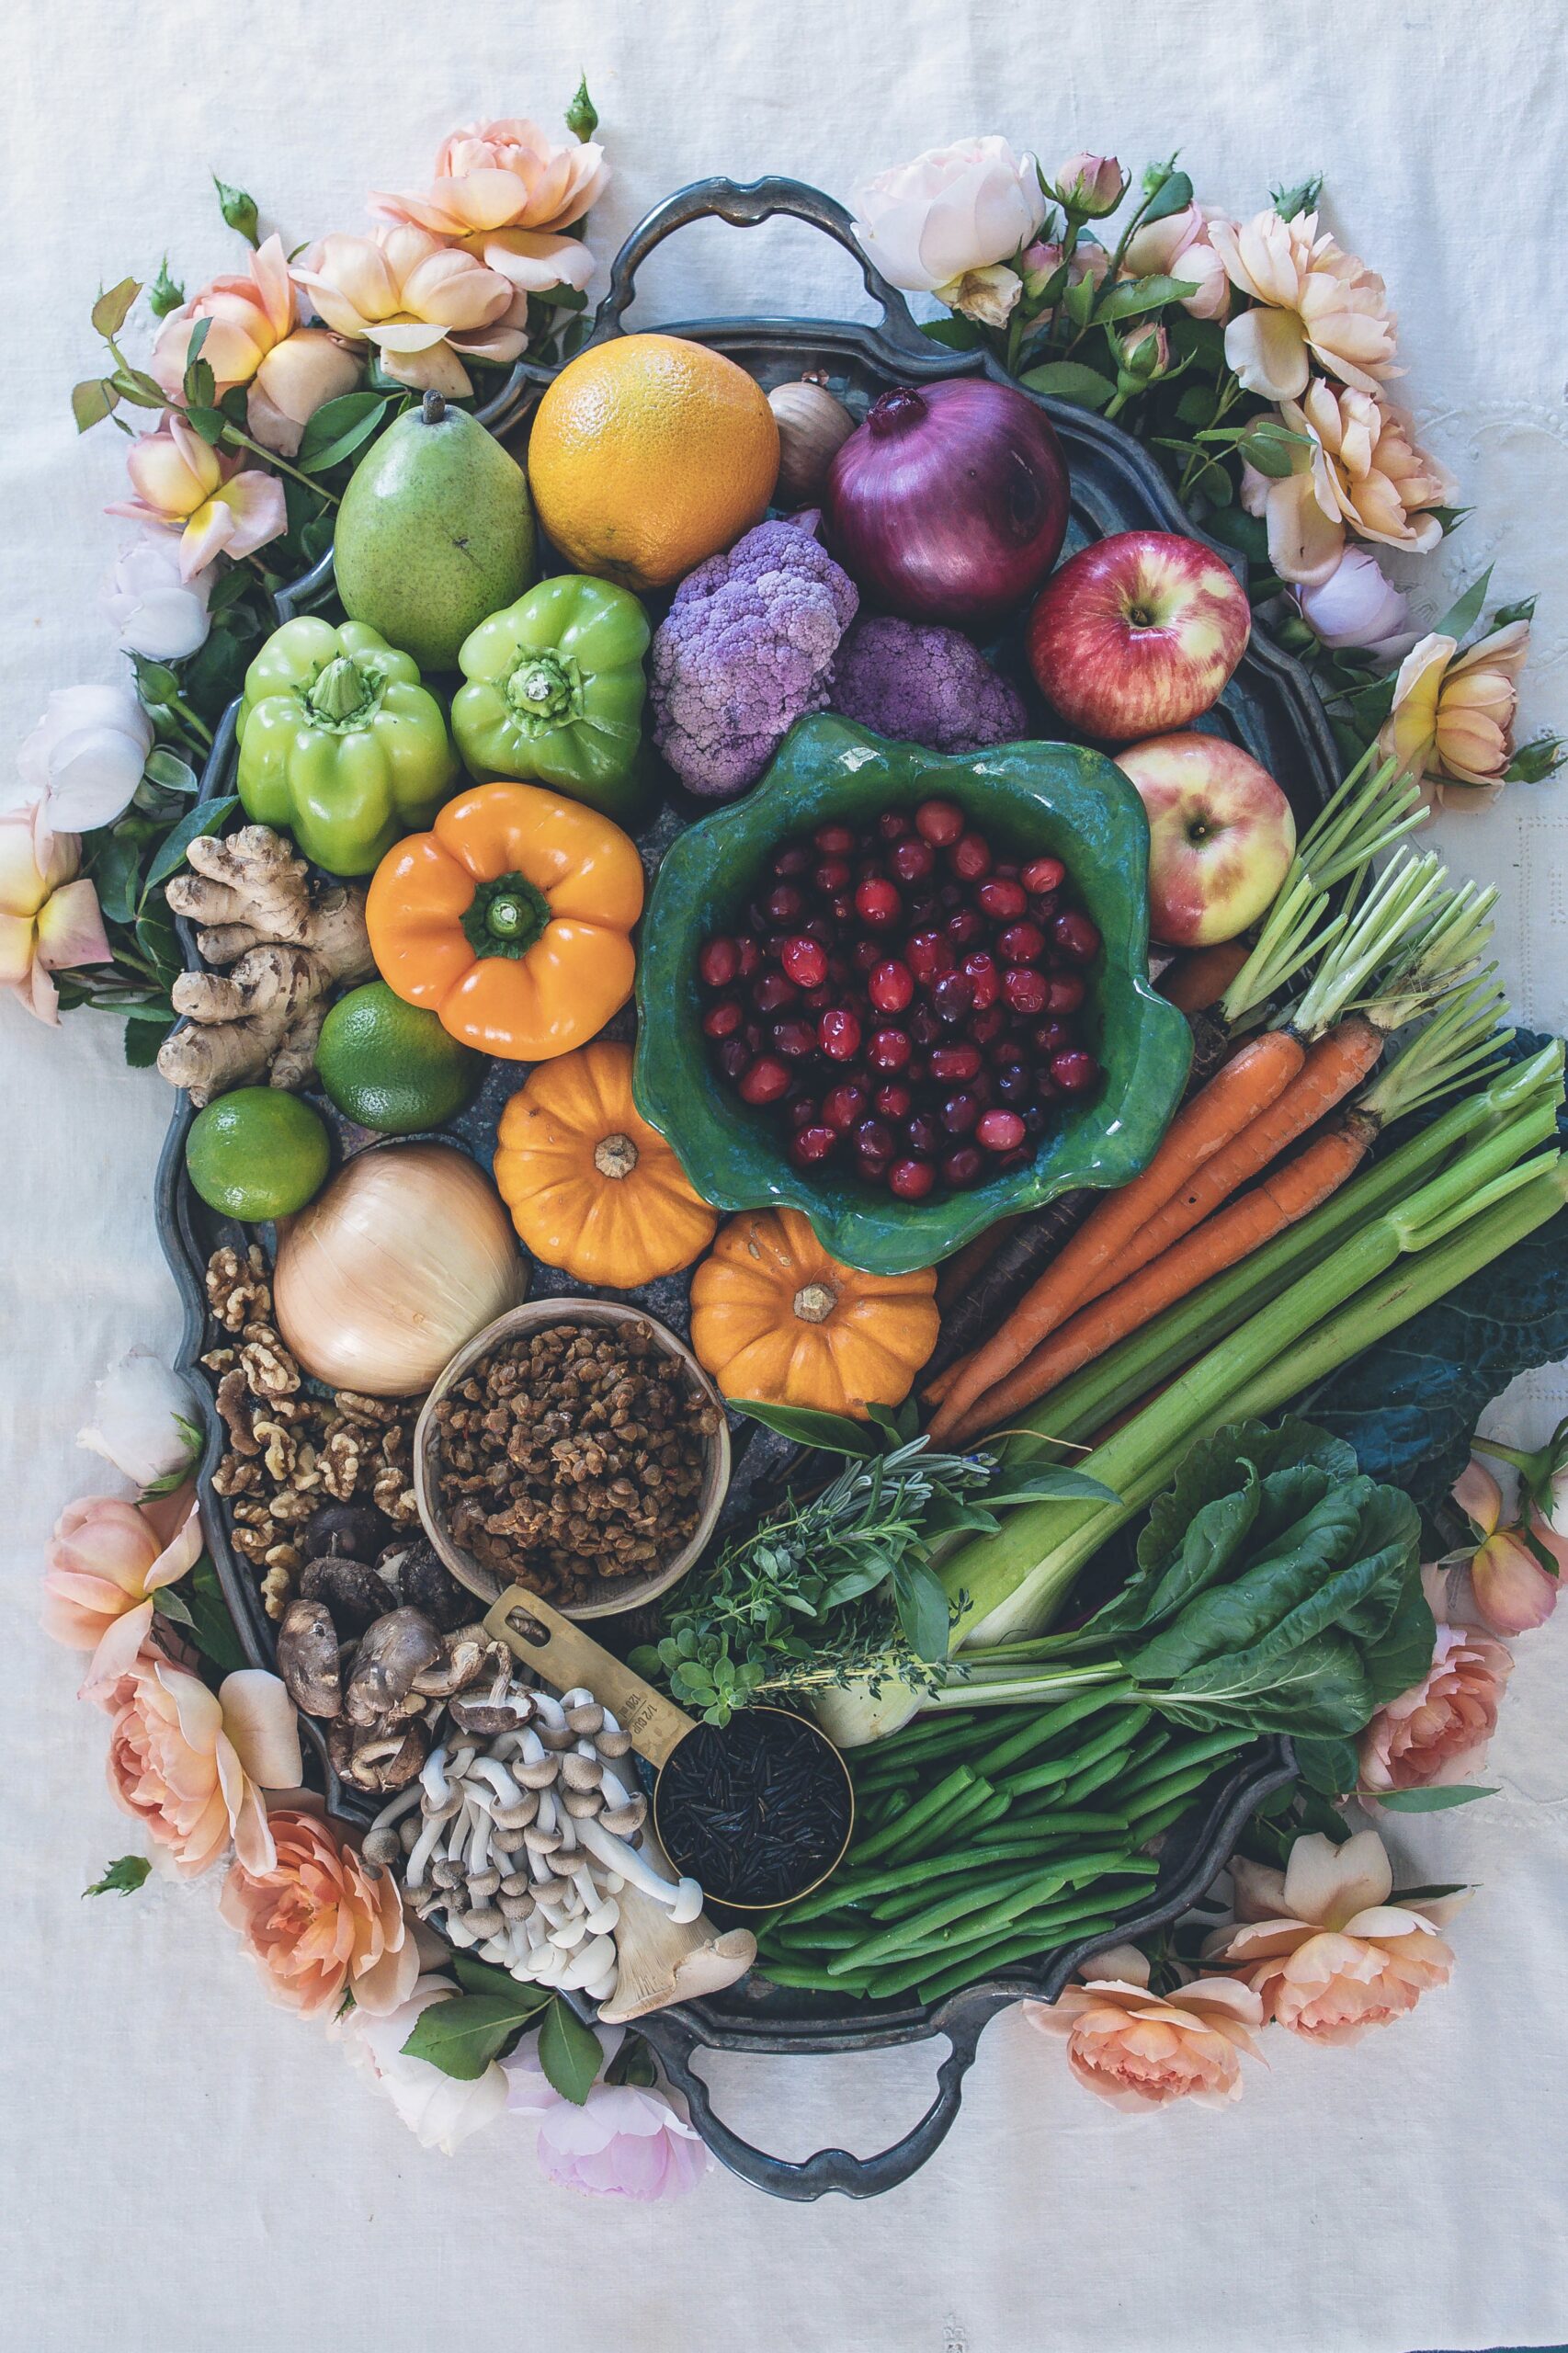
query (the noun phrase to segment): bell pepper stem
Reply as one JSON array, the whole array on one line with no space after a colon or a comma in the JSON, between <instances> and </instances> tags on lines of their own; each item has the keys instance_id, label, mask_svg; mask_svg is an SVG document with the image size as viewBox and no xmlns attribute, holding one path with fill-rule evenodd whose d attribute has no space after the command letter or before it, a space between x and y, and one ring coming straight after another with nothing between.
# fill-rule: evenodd
<instances>
[{"instance_id":1,"label":"bell pepper stem","mask_svg":"<svg viewBox=\"0 0 1568 2353\"><path fill-rule=\"evenodd\" d=\"M520 873L513 872L479 883L462 920L463 930L477 957L506 957L519 960L538 942L551 918L550 904L544 894Z\"/></svg>"}]
</instances>

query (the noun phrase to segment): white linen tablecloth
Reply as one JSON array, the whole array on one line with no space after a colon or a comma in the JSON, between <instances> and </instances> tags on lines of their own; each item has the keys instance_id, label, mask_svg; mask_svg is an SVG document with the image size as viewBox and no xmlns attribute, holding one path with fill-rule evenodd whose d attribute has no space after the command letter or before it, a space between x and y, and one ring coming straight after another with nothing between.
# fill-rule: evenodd
<instances>
[{"instance_id":1,"label":"white linen tablecloth","mask_svg":"<svg viewBox=\"0 0 1568 2353\"><path fill-rule=\"evenodd\" d=\"M449 2160L425 2153L319 2032L270 2007L203 1884L83 1903L81 1889L137 1837L103 1788L103 1720L73 1699L77 1665L36 1631L40 1548L62 1502L100 1483L72 1441L101 1365L136 1339L172 1348L177 1315L153 1229L152 1175L169 1106L159 1078L123 1067L118 1025L76 1016L53 1034L1 1002L3 1044L4 1795L0 2343L33 2353L219 2353L261 2347L635 2347L642 2353L824 2345L834 2353L1372 2353L1557 2342L1568 2330L1564 1822L1563 1623L1524 1640L1483 1804L1396 1828L1405 1881L1477 1880L1481 1895L1453 1928L1457 1974L1412 2020L1346 2052L1316 2052L1273 2032L1239 2109L1124 2120L1086 2097L1017 2012L988 2029L957 2130L914 2184L871 2206L774 2204L718 2173L687 2202L650 2209L575 2200L538 2176L524 2119L507 2120ZM208 175L248 187L288 244L361 220L368 188L418 185L450 127L495 115L558 117L585 66L616 176L590 234L602 258L645 208L690 177L783 171L845 194L858 175L962 133L999 129L1051 162L1087 145L1139 165L1180 147L1201 196L1242 213L1319 167L1334 226L1386 277L1400 313L1406 399L1475 513L1420 580L1428 614L1494 559L1498 597L1542 592L1525 731L1564 724L1564 340L1562 14L1555 0L1326 0L1287 10L1267 0L900 0L471 1L463 7L333 0L18 0L6 32L6 359L0 381L6 556L0 577L6 759L53 687L115 673L98 600L123 453L110 428L77 444L67 395L97 358L86 313L99 285L170 262L189 286L238 263ZM1504 892L1498 950L1518 1005L1540 1027L1563 1025L1564 794L1517 786L1485 816L1445 822L1442 846ZM865 2152L899 2137L928 2099L931 2048L841 2061L716 2063L725 2112L786 2155L840 2140ZM710 224L684 234L650 266L637 317L864 309L852 264L802 228L740 233ZM1533 1442L1565 1407L1561 1377L1534 1377L1492 1419Z\"/></svg>"}]
</instances>

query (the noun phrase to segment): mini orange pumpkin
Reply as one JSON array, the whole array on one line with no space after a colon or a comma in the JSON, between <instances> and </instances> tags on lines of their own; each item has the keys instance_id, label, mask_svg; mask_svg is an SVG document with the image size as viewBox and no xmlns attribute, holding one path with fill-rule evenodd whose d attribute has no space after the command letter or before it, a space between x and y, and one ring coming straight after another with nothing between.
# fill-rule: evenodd
<instances>
[{"instance_id":1,"label":"mini orange pumpkin","mask_svg":"<svg viewBox=\"0 0 1568 2353\"><path fill-rule=\"evenodd\" d=\"M804 1215L791 1210L743 1213L728 1222L692 1281L691 1344L695 1354L726 1396L761 1400L864 1417L868 1404L895 1405L904 1399L936 1343L939 1324L934 1268L889 1277L859 1272L837 1261L822 1247Z\"/></svg>"},{"instance_id":2,"label":"mini orange pumpkin","mask_svg":"<svg viewBox=\"0 0 1568 2353\"><path fill-rule=\"evenodd\" d=\"M499 1123L494 1177L520 1237L536 1257L590 1285L626 1290L682 1268L699 1256L714 1235L719 1217L694 1191L668 1144L637 1112L631 1097L631 1047L601 1040L538 1065L506 1107Z\"/></svg>"}]
</instances>

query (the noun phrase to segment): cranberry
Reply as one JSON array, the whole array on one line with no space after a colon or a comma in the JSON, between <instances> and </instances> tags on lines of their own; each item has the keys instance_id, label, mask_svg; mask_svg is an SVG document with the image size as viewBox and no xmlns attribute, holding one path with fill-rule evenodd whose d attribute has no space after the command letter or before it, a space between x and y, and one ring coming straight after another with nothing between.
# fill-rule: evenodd
<instances>
[{"instance_id":1,"label":"cranberry","mask_svg":"<svg viewBox=\"0 0 1568 2353\"><path fill-rule=\"evenodd\" d=\"M755 1106L765 1105L777 1101L784 1095L790 1084L790 1074L783 1062L772 1055L763 1054L753 1061L739 1080L739 1092L746 1102Z\"/></svg>"},{"instance_id":2,"label":"cranberry","mask_svg":"<svg viewBox=\"0 0 1568 2353\"><path fill-rule=\"evenodd\" d=\"M915 828L923 839L936 847L946 847L957 842L964 831L964 817L961 809L955 802L940 800L932 800L922 803L915 812Z\"/></svg>"},{"instance_id":3,"label":"cranberry","mask_svg":"<svg viewBox=\"0 0 1568 2353\"><path fill-rule=\"evenodd\" d=\"M761 1051L763 1033L760 1024L755 1021L746 1021L740 1034L750 1054L754 1055Z\"/></svg>"},{"instance_id":4,"label":"cranberry","mask_svg":"<svg viewBox=\"0 0 1568 2353\"><path fill-rule=\"evenodd\" d=\"M1074 962L1088 963L1097 954L1101 943L1100 933L1089 917L1079 910L1068 909L1055 916L1052 926L1052 940L1057 949Z\"/></svg>"},{"instance_id":5,"label":"cranberry","mask_svg":"<svg viewBox=\"0 0 1568 2353\"><path fill-rule=\"evenodd\" d=\"M1024 1141L1025 1131L1022 1119L1013 1110L997 1108L986 1111L980 1119L976 1131L978 1142L986 1150L994 1153L1012 1151Z\"/></svg>"},{"instance_id":6,"label":"cranberry","mask_svg":"<svg viewBox=\"0 0 1568 2353\"><path fill-rule=\"evenodd\" d=\"M930 1075L939 1083L946 1084L966 1081L973 1076L981 1067L980 1051L971 1044L946 1044L933 1048L930 1057Z\"/></svg>"},{"instance_id":7,"label":"cranberry","mask_svg":"<svg viewBox=\"0 0 1568 2353\"><path fill-rule=\"evenodd\" d=\"M853 970L862 975L870 973L883 961L881 948L875 940L867 938L856 942L850 952L850 961Z\"/></svg>"},{"instance_id":8,"label":"cranberry","mask_svg":"<svg viewBox=\"0 0 1568 2353\"><path fill-rule=\"evenodd\" d=\"M991 1040L983 1050L986 1062L994 1069L999 1070L1017 1061L1020 1050L1016 1035L1008 1031Z\"/></svg>"},{"instance_id":9,"label":"cranberry","mask_svg":"<svg viewBox=\"0 0 1568 2353\"><path fill-rule=\"evenodd\" d=\"M994 959L985 950L976 950L966 956L960 969L971 984L975 1008L983 1010L994 1004L1000 992L1000 975Z\"/></svg>"},{"instance_id":10,"label":"cranberry","mask_svg":"<svg viewBox=\"0 0 1568 2353\"><path fill-rule=\"evenodd\" d=\"M747 1068L752 1059L752 1050L743 1038L731 1038L721 1046L717 1060L722 1074L732 1083L739 1079Z\"/></svg>"},{"instance_id":11,"label":"cranberry","mask_svg":"<svg viewBox=\"0 0 1568 2353\"><path fill-rule=\"evenodd\" d=\"M1095 1057L1083 1049L1067 1048L1052 1054L1050 1065L1051 1075L1056 1086L1065 1094L1074 1095L1085 1092L1097 1083L1100 1074L1099 1066Z\"/></svg>"},{"instance_id":12,"label":"cranberry","mask_svg":"<svg viewBox=\"0 0 1568 2353\"><path fill-rule=\"evenodd\" d=\"M804 989L814 989L823 983L827 975L828 961L826 950L815 938L797 936L786 940L779 957L783 969L790 979Z\"/></svg>"},{"instance_id":13,"label":"cranberry","mask_svg":"<svg viewBox=\"0 0 1568 2353\"><path fill-rule=\"evenodd\" d=\"M824 858L812 872L813 886L824 894L843 892L850 885L852 870L846 858Z\"/></svg>"},{"instance_id":14,"label":"cranberry","mask_svg":"<svg viewBox=\"0 0 1568 2353\"><path fill-rule=\"evenodd\" d=\"M912 829L912 822L907 813L895 809L881 812L877 821L877 831L882 840L892 842L899 841L908 835Z\"/></svg>"},{"instance_id":15,"label":"cranberry","mask_svg":"<svg viewBox=\"0 0 1568 2353\"><path fill-rule=\"evenodd\" d=\"M923 881L934 871L935 853L931 847L915 835L895 842L889 859L892 872L901 882L911 884Z\"/></svg>"},{"instance_id":16,"label":"cranberry","mask_svg":"<svg viewBox=\"0 0 1568 2353\"><path fill-rule=\"evenodd\" d=\"M940 1108L939 1116L942 1126L950 1136L964 1137L972 1131L980 1115L981 1107L971 1093L960 1091L946 1098Z\"/></svg>"},{"instance_id":17,"label":"cranberry","mask_svg":"<svg viewBox=\"0 0 1568 2353\"><path fill-rule=\"evenodd\" d=\"M699 961L699 975L704 983L712 988L728 987L740 974L740 951L735 940L725 937L717 937L709 940L700 950Z\"/></svg>"},{"instance_id":18,"label":"cranberry","mask_svg":"<svg viewBox=\"0 0 1568 2353\"><path fill-rule=\"evenodd\" d=\"M847 891L834 894L828 901L828 912L835 926L842 929L852 924L855 915L853 895Z\"/></svg>"},{"instance_id":19,"label":"cranberry","mask_svg":"<svg viewBox=\"0 0 1568 2353\"><path fill-rule=\"evenodd\" d=\"M1046 1110L1039 1103L1031 1103L1023 1108L1021 1115L1024 1121L1027 1139L1037 1142L1044 1132L1048 1124Z\"/></svg>"},{"instance_id":20,"label":"cranberry","mask_svg":"<svg viewBox=\"0 0 1568 2353\"><path fill-rule=\"evenodd\" d=\"M996 1174L1009 1173L1028 1165L1031 1154L1027 1143L999 1156L994 1164Z\"/></svg>"},{"instance_id":21,"label":"cranberry","mask_svg":"<svg viewBox=\"0 0 1568 2353\"><path fill-rule=\"evenodd\" d=\"M1006 960L1012 964L1032 964L1043 955L1046 945L1045 934L1036 926L1028 922L1017 922L1005 928L998 937L998 948Z\"/></svg>"},{"instance_id":22,"label":"cranberry","mask_svg":"<svg viewBox=\"0 0 1568 2353\"><path fill-rule=\"evenodd\" d=\"M790 926L799 922L805 912L804 894L791 882L784 881L779 883L768 895L763 904L767 920L776 926Z\"/></svg>"},{"instance_id":23,"label":"cranberry","mask_svg":"<svg viewBox=\"0 0 1568 2353\"><path fill-rule=\"evenodd\" d=\"M943 926L949 939L960 949L969 947L982 936L983 926L981 916L972 909L960 907L947 917Z\"/></svg>"},{"instance_id":24,"label":"cranberry","mask_svg":"<svg viewBox=\"0 0 1568 2353\"><path fill-rule=\"evenodd\" d=\"M908 1116L912 1108L913 1097L910 1086L899 1081L885 1083L876 1090L873 1099L874 1110L887 1119L903 1120Z\"/></svg>"},{"instance_id":25,"label":"cranberry","mask_svg":"<svg viewBox=\"0 0 1568 2353\"><path fill-rule=\"evenodd\" d=\"M949 860L953 873L964 881L977 881L990 872L993 856L983 835L976 833L964 833L949 852Z\"/></svg>"},{"instance_id":26,"label":"cranberry","mask_svg":"<svg viewBox=\"0 0 1568 2353\"><path fill-rule=\"evenodd\" d=\"M937 895L940 905L949 910L954 910L965 904L965 893L960 884L956 881L950 881L941 886Z\"/></svg>"},{"instance_id":27,"label":"cranberry","mask_svg":"<svg viewBox=\"0 0 1568 2353\"><path fill-rule=\"evenodd\" d=\"M818 1122L802 1127L794 1136L791 1146L791 1156L798 1164L808 1165L819 1164L829 1157L838 1142L837 1135L832 1127Z\"/></svg>"},{"instance_id":28,"label":"cranberry","mask_svg":"<svg viewBox=\"0 0 1568 2353\"><path fill-rule=\"evenodd\" d=\"M899 1198L915 1201L929 1195L935 1182L936 1172L931 1161L906 1157L895 1162L888 1171L887 1180L890 1189Z\"/></svg>"},{"instance_id":29,"label":"cranberry","mask_svg":"<svg viewBox=\"0 0 1568 2353\"><path fill-rule=\"evenodd\" d=\"M867 1056L875 1068L891 1074L902 1071L909 1062L912 1051L910 1036L903 1030L890 1027L874 1031L867 1044Z\"/></svg>"},{"instance_id":30,"label":"cranberry","mask_svg":"<svg viewBox=\"0 0 1568 2353\"><path fill-rule=\"evenodd\" d=\"M797 1131L819 1120L819 1107L814 1098L802 1092L785 1097L786 1117L792 1130Z\"/></svg>"},{"instance_id":31,"label":"cranberry","mask_svg":"<svg viewBox=\"0 0 1568 2353\"><path fill-rule=\"evenodd\" d=\"M1002 993L1008 1005L1017 1012L1027 1015L1040 1014L1045 1006L1048 983L1044 975L1028 967L1012 966L1002 976Z\"/></svg>"},{"instance_id":32,"label":"cranberry","mask_svg":"<svg viewBox=\"0 0 1568 2353\"><path fill-rule=\"evenodd\" d=\"M756 981L752 992L753 1002L757 1011L765 1015L777 1012L795 1003L799 994L793 983L779 972L767 971Z\"/></svg>"},{"instance_id":33,"label":"cranberry","mask_svg":"<svg viewBox=\"0 0 1568 2353\"><path fill-rule=\"evenodd\" d=\"M774 1023L771 1029L771 1042L778 1052L793 1061L802 1060L813 1053L817 1041L817 1027L804 1016L791 1016Z\"/></svg>"},{"instance_id":34,"label":"cranberry","mask_svg":"<svg viewBox=\"0 0 1568 2353\"><path fill-rule=\"evenodd\" d=\"M1057 1017L1052 1016L1038 1025L1031 1032L1032 1046L1041 1056L1048 1056L1071 1043L1072 1032L1067 1023Z\"/></svg>"},{"instance_id":35,"label":"cranberry","mask_svg":"<svg viewBox=\"0 0 1568 2353\"><path fill-rule=\"evenodd\" d=\"M860 1050L862 1036L861 1023L852 1009L837 1006L824 1012L818 1025L817 1039L824 1053L838 1063L854 1059Z\"/></svg>"},{"instance_id":36,"label":"cranberry","mask_svg":"<svg viewBox=\"0 0 1568 2353\"><path fill-rule=\"evenodd\" d=\"M1082 974L1074 972L1054 973L1048 985L1047 1011L1054 1015L1066 1015L1077 1010L1084 1002L1086 993L1086 983Z\"/></svg>"},{"instance_id":37,"label":"cranberry","mask_svg":"<svg viewBox=\"0 0 1568 2353\"><path fill-rule=\"evenodd\" d=\"M916 1110L904 1123L903 1135L909 1150L917 1156L929 1156L935 1154L942 1141L940 1128L935 1117L928 1112Z\"/></svg>"},{"instance_id":38,"label":"cranberry","mask_svg":"<svg viewBox=\"0 0 1568 2353\"><path fill-rule=\"evenodd\" d=\"M1028 905L1028 893L1017 881L994 876L981 884L976 895L978 904L985 914L999 921L1009 921L1024 915Z\"/></svg>"},{"instance_id":39,"label":"cranberry","mask_svg":"<svg viewBox=\"0 0 1568 2353\"><path fill-rule=\"evenodd\" d=\"M797 844L788 846L777 853L773 860L773 872L778 879L794 879L802 876L809 870L812 861L810 851L805 846Z\"/></svg>"},{"instance_id":40,"label":"cranberry","mask_svg":"<svg viewBox=\"0 0 1568 2353\"><path fill-rule=\"evenodd\" d=\"M835 1132L846 1133L867 1115L868 1098L865 1088L847 1080L833 1086L823 1098L822 1110L823 1119Z\"/></svg>"},{"instance_id":41,"label":"cranberry","mask_svg":"<svg viewBox=\"0 0 1568 2353\"><path fill-rule=\"evenodd\" d=\"M885 879L871 878L859 882L855 892L855 908L862 922L877 928L884 928L897 921L902 914L902 901L895 886Z\"/></svg>"},{"instance_id":42,"label":"cranberry","mask_svg":"<svg viewBox=\"0 0 1568 2353\"><path fill-rule=\"evenodd\" d=\"M1066 878L1066 868L1060 859L1047 855L1037 858L1024 866L1021 876L1025 889L1032 894L1049 893L1059 889Z\"/></svg>"},{"instance_id":43,"label":"cranberry","mask_svg":"<svg viewBox=\"0 0 1568 2353\"><path fill-rule=\"evenodd\" d=\"M914 1043L923 1048L929 1048L939 1041L942 1034L941 1028L935 1014L928 1006L915 1005L908 1017L909 1033Z\"/></svg>"},{"instance_id":44,"label":"cranberry","mask_svg":"<svg viewBox=\"0 0 1568 2353\"><path fill-rule=\"evenodd\" d=\"M836 1002L836 992L825 982L819 986L802 992L801 1005L813 1012L819 1013Z\"/></svg>"},{"instance_id":45,"label":"cranberry","mask_svg":"<svg viewBox=\"0 0 1568 2353\"><path fill-rule=\"evenodd\" d=\"M906 910L906 920L910 932L936 931L943 922L944 911L938 899L934 895L926 893L911 898Z\"/></svg>"},{"instance_id":46,"label":"cranberry","mask_svg":"<svg viewBox=\"0 0 1568 2353\"><path fill-rule=\"evenodd\" d=\"M850 828L841 824L828 823L818 828L812 837L814 847L824 855L842 856L852 853L856 847L856 835Z\"/></svg>"},{"instance_id":47,"label":"cranberry","mask_svg":"<svg viewBox=\"0 0 1568 2353\"><path fill-rule=\"evenodd\" d=\"M885 1162L892 1158L894 1148L894 1135L885 1121L872 1118L862 1120L855 1130L853 1139L858 1154L862 1160L872 1159Z\"/></svg>"},{"instance_id":48,"label":"cranberry","mask_svg":"<svg viewBox=\"0 0 1568 2353\"><path fill-rule=\"evenodd\" d=\"M999 1068L996 1077L996 1091L1004 1104L1021 1110L1032 1100L1034 1087L1032 1074L1024 1063L1010 1061Z\"/></svg>"},{"instance_id":49,"label":"cranberry","mask_svg":"<svg viewBox=\"0 0 1568 2353\"><path fill-rule=\"evenodd\" d=\"M944 974L933 983L931 991L932 1006L939 1020L946 1026L954 1027L964 1021L972 1009L973 993L971 984L962 973L955 972Z\"/></svg>"},{"instance_id":50,"label":"cranberry","mask_svg":"<svg viewBox=\"0 0 1568 2353\"><path fill-rule=\"evenodd\" d=\"M739 1002L733 998L721 1000L712 1006L704 1016L702 1025L705 1035L721 1040L733 1036L742 1029L743 1014Z\"/></svg>"},{"instance_id":51,"label":"cranberry","mask_svg":"<svg viewBox=\"0 0 1568 2353\"><path fill-rule=\"evenodd\" d=\"M977 1183L984 1171L985 1164L982 1154L971 1145L962 1145L947 1155L940 1164L940 1174L947 1184L956 1189L966 1189Z\"/></svg>"},{"instance_id":52,"label":"cranberry","mask_svg":"<svg viewBox=\"0 0 1568 2353\"><path fill-rule=\"evenodd\" d=\"M888 960L874 966L870 972L868 986L872 1004L881 1011L893 1013L903 1011L913 999L915 985L914 977L908 966L895 960Z\"/></svg>"},{"instance_id":53,"label":"cranberry","mask_svg":"<svg viewBox=\"0 0 1568 2353\"><path fill-rule=\"evenodd\" d=\"M928 984L953 968L953 958L948 943L937 932L925 931L913 935L906 944L905 959L912 972L918 981Z\"/></svg>"},{"instance_id":54,"label":"cranberry","mask_svg":"<svg viewBox=\"0 0 1568 2353\"><path fill-rule=\"evenodd\" d=\"M738 959L737 976L743 980L751 979L759 969L762 960L761 949L756 940L749 936L743 936L736 942Z\"/></svg>"},{"instance_id":55,"label":"cranberry","mask_svg":"<svg viewBox=\"0 0 1568 2353\"><path fill-rule=\"evenodd\" d=\"M1009 1017L1007 1008L1000 1003L994 1002L982 1008L978 1006L971 1019L970 1035L975 1044L983 1047L991 1042L1006 1029Z\"/></svg>"},{"instance_id":56,"label":"cranberry","mask_svg":"<svg viewBox=\"0 0 1568 2353\"><path fill-rule=\"evenodd\" d=\"M966 1091L972 1095L983 1109L988 1108L995 1099L996 1092L994 1073L983 1069L969 1084Z\"/></svg>"}]
</instances>

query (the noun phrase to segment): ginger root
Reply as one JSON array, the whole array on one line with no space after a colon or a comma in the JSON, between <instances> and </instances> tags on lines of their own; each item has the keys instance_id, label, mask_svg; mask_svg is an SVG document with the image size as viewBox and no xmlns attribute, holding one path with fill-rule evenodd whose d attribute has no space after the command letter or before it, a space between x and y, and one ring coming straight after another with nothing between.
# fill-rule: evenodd
<instances>
[{"instance_id":1,"label":"ginger root","mask_svg":"<svg viewBox=\"0 0 1568 2353\"><path fill-rule=\"evenodd\" d=\"M351 884L312 888L306 865L286 835L252 824L227 837L199 836L187 848L190 872L170 880L166 894L171 911L199 923L198 946L205 961L228 971L183 973L173 985L172 1004L187 1023L165 1039L157 1066L171 1084L187 1088L199 1107L230 1087L267 1076L274 1086L298 1088L313 1071L316 1043L333 990L371 978L374 969L364 920L365 891Z\"/></svg>"}]
</instances>

